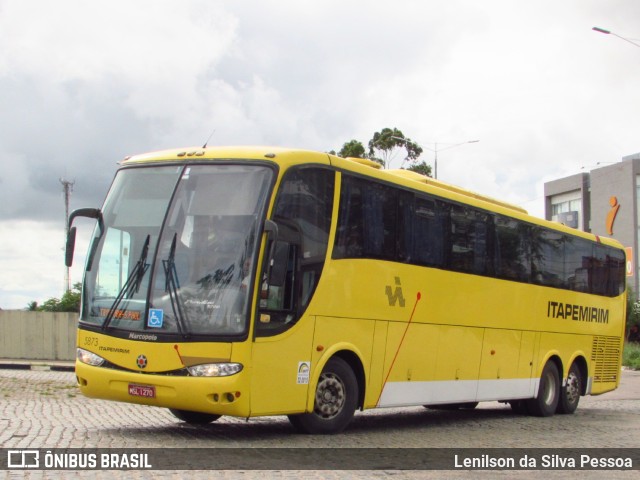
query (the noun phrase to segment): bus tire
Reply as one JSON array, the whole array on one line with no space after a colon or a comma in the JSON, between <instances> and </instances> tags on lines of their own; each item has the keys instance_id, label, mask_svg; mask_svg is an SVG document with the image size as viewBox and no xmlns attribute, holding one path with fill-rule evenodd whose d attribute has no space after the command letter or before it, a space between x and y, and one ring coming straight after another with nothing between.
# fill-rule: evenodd
<instances>
[{"instance_id":1,"label":"bus tire","mask_svg":"<svg viewBox=\"0 0 640 480\"><path fill-rule=\"evenodd\" d=\"M186 410L174 409L169 408L170 412L178 419L187 423L195 425L203 425L211 423L219 419L221 415L210 414L206 413L190 411Z\"/></svg>"},{"instance_id":2,"label":"bus tire","mask_svg":"<svg viewBox=\"0 0 640 480\"><path fill-rule=\"evenodd\" d=\"M582 373L580 367L574 362L570 368L567 377L566 385L561 389L560 396L556 412L562 414L573 414L577 408L582 392Z\"/></svg>"},{"instance_id":3,"label":"bus tire","mask_svg":"<svg viewBox=\"0 0 640 480\"><path fill-rule=\"evenodd\" d=\"M546 417L551 416L555 413L560 397L560 378L557 366L553 361L548 361L543 369L540 380L537 397L527 400L526 404L528 412L532 415L540 417Z\"/></svg>"},{"instance_id":4,"label":"bus tire","mask_svg":"<svg viewBox=\"0 0 640 480\"><path fill-rule=\"evenodd\" d=\"M338 433L344 430L353 418L358 402L358 385L356 377L350 366L342 358L334 357L328 361L319 378L315 393L314 410L310 413L288 415L289 420L296 430L302 433L319 434L327 434Z\"/></svg>"}]
</instances>

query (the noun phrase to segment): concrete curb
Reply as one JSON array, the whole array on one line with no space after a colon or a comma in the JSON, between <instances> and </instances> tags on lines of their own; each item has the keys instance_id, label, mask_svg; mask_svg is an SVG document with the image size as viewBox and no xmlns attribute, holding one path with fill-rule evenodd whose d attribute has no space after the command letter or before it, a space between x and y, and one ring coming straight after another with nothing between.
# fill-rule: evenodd
<instances>
[{"instance_id":1,"label":"concrete curb","mask_svg":"<svg viewBox=\"0 0 640 480\"><path fill-rule=\"evenodd\" d=\"M0 359L0 369L21 370L53 371L66 372L75 372L75 366L74 362L68 361L57 361L35 360L18 360Z\"/></svg>"}]
</instances>

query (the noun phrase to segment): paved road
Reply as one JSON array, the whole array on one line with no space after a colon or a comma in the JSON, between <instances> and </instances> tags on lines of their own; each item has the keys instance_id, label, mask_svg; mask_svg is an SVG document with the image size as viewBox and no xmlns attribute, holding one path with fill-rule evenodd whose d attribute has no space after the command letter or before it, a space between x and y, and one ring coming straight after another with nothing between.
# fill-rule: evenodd
<instances>
[{"instance_id":1,"label":"paved road","mask_svg":"<svg viewBox=\"0 0 640 480\"><path fill-rule=\"evenodd\" d=\"M576 414L541 418L516 415L507 406L494 402L483 403L474 411L434 411L421 408L381 409L359 413L348 430L339 436L297 435L284 417L268 417L249 420L225 418L205 427L194 427L179 422L165 409L86 399L76 390L74 373L37 370L0 370L0 447L15 449L42 448L146 448L169 447L202 448L310 447L359 448L401 447L418 448L498 448L509 447L532 448L636 448L640 446L640 372L624 371L620 388L614 392L594 397L583 397ZM512 477L515 473L526 478L538 478L541 472L470 472L452 471L430 472L352 472L350 478L479 478ZM215 473L214 478L344 478L344 472L294 472L282 471L269 473L224 471ZM149 472L104 472L75 472L78 478L137 478L150 476ZM562 478L602 478L602 472L572 472L546 471L544 476ZM16 478L61 478L61 472L1 472ZM153 477L179 478L190 477L211 478L211 472L156 472ZM637 472L613 472L608 478L637 478Z\"/></svg>"}]
</instances>

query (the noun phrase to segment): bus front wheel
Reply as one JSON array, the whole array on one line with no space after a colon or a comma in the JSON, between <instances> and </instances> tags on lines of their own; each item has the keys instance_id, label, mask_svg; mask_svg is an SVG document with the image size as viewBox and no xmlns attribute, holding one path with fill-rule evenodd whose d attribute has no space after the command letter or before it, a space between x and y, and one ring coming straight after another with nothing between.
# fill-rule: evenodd
<instances>
[{"instance_id":1,"label":"bus front wheel","mask_svg":"<svg viewBox=\"0 0 640 480\"><path fill-rule=\"evenodd\" d=\"M345 429L352 419L357 406L358 396L358 385L356 377L350 366L342 358L334 357L328 361L321 374L316 387L314 409L312 413L297 414L288 416L291 423L300 433L325 434L338 433Z\"/></svg>"},{"instance_id":2,"label":"bus front wheel","mask_svg":"<svg viewBox=\"0 0 640 480\"><path fill-rule=\"evenodd\" d=\"M203 425L211 423L219 419L221 415L210 414L185 410L175 409L169 409L172 414L178 419L190 424L197 425Z\"/></svg>"},{"instance_id":3,"label":"bus front wheel","mask_svg":"<svg viewBox=\"0 0 640 480\"><path fill-rule=\"evenodd\" d=\"M553 361L548 361L542 372L537 397L527 400L526 406L529 413L535 416L542 417L552 416L556 411L560 397L560 378L557 366Z\"/></svg>"}]
</instances>

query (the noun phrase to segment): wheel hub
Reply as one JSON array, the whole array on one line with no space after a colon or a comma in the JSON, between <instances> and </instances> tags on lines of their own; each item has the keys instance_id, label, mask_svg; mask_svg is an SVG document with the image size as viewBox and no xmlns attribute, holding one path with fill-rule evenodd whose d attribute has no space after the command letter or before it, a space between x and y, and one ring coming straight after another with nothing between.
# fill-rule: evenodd
<instances>
[{"instance_id":1,"label":"wheel hub","mask_svg":"<svg viewBox=\"0 0 640 480\"><path fill-rule=\"evenodd\" d=\"M331 374L323 374L320 378L316 393L315 411L320 416L326 419L334 417L340 413L345 401L345 387L341 380L337 377Z\"/></svg>"},{"instance_id":2,"label":"wheel hub","mask_svg":"<svg viewBox=\"0 0 640 480\"><path fill-rule=\"evenodd\" d=\"M567 379L566 390L566 396L568 401L573 403L580 396L579 385L579 381L578 377L574 374L570 373Z\"/></svg>"}]
</instances>

